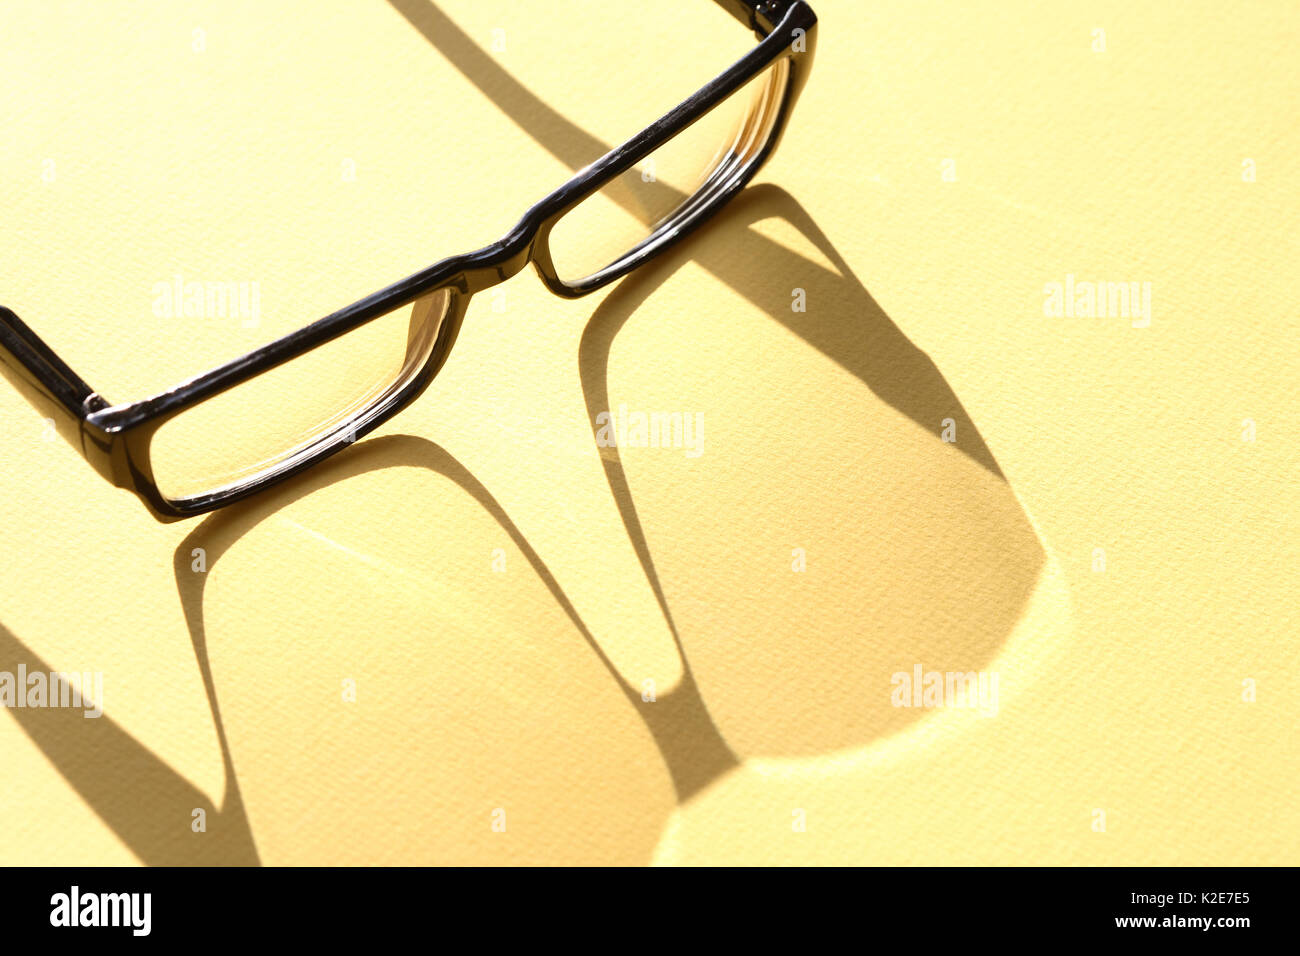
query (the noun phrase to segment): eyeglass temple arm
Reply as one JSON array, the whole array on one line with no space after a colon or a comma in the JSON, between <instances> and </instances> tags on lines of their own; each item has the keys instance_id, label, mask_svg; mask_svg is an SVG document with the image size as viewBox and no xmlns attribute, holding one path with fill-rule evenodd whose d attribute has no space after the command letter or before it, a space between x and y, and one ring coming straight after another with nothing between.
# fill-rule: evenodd
<instances>
[{"instance_id":1,"label":"eyeglass temple arm","mask_svg":"<svg viewBox=\"0 0 1300 956\"><path fill-rule=\"evenodd\" d=\"M766 36L773 30L785 12L791 5L794 0L714 0L731 15L761 36Z\"/></svg>"},{"instance_id":2,"label":"eyeglass temple arm","mask_svg":"<svg viewBox=\"0 0 1300 956\"><path fill-rule=\"evenodd\" d=\"M82 423L90 412L106 407L107 403L83 380L11 310L0 305L0 372L43 416L53 421L56 431L76 448L82 452Z\"/></svg>"}]
</instances>

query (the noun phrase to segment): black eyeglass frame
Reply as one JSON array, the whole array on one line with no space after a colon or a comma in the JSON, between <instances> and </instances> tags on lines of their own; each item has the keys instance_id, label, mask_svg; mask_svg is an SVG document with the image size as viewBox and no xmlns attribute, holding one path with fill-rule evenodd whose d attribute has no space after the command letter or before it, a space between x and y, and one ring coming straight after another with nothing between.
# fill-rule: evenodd
<instances>
[{"instance_id":1,"label":"black eyeglass frame","mask_svg":"<svg viewBox=\"0 0 1300 956\"><path fill-rule=\"evenodd\" d=\"M154 396L126 404L110 405L10 310L0 305L0 371L109 482L135 492L159 521L178 521L232 504L287 479L334 454L391 418L421 395L448 358L472 296L509 279L532 264L547 287L557 295L576 299L609 284L653 258L697 228L751 181L781 141L791 113L809 75L816 46L817 17L804 0L714 0L761 38L759 44L716 78L664 116L573 176L570 180L531 207L505 238L474 252L445 258L298 330ZM158 489L151 467L150 448L155 431L176 415L381 316L445 289L452 299L428 359L416 374L340 430L282 464L236 485L182 500L167 499ZM770 133L753 158L709 181L657 226L643 242L605 268L575 283L558 277L549 246L550 230L572 209L660 147L785 56L789 62L786 84Z\"/></svg>"}]
</instances>

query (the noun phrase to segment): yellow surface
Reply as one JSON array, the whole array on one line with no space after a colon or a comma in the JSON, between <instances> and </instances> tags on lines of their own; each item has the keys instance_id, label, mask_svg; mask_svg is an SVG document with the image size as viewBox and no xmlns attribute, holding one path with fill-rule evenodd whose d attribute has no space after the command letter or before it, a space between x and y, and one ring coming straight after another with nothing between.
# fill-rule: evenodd
<instances>
[{"instance_id":1,"label":"yellow surface","mask_svg":"<svg viewBox=\"0 0 1300 956\"><path fill-rule=\"evenodd\" d=\"M0 390L0 666L103 672L103 718L31 709L0 716L0 863L766 862L1292 864L1299 858L1296 435L1300 7L1293 3L820 2L819 60L787 139L755 187L696 239L615 288L575 302L550 296L530 273L473 303L452 360L419 404L309 476L216 518L163 526L91 472L12 391ZM542 194L716 74L751 38L704 0L673 0L658 21L624 4L400 0L90 4L10 0L0 35L4 301L112 401L142 398L441 258L495 240ZM620 406L703 414L704 451L594 447L594 416ZM891 674L924 669L997 673L997 713L893 707ZM259 283L260 322L156 316L154 287L174 278ZM1045 315L1045 287L1066 280L1150 282L1152 322Z\"/></svg>"}]
</instances>

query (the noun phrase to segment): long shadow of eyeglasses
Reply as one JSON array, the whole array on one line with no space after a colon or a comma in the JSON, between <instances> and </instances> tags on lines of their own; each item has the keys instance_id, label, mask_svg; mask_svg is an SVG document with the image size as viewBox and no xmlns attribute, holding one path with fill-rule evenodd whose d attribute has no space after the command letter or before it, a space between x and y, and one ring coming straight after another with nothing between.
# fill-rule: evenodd
<instances>
[{"instance_id":1,"label":"long shadow of eyeglasses","mask_svg":"<svg viewBox=\"0 0 1300 956\"><path fill-rule=\"evenodd\" d=\"M792 197L774 186L757 186L738 198L705 230L677 249L624 280L591 317L580 346L579 363L590 418L610 405L608 378L611 348L617 336L644 303L687 262L711 262L721 268L733 258L752 264L755 273L743 286L749 299L770 303L769 315L796 330L803 328L860 379L871 384L893 375L908 383L929 420L960 406L932 363L904 337L865 290L831 244ZM414 465L449 478L503 529L648 728L674 784L678 802L684 802L739 763L736 753L718 728L698 682L654 560L618 448L602 449L602 463L624 524L676 642L684 666L682 682L649 706L621 676L573 607L554 575L485 486L443 448L423 439L399 435L365 442L272 492L206 519L178 548L174 557L177 584L223 749L223 759L234 775L208 657L203 605L207 575L196 575L190 570L191 550L200 545L207 550L208 572L253 527L295 501L355 476L389 467ZM975 499L1003 521L993 546L1015 555L999 585L1006 593L994 611L980 616L976 639L967 643L966 666L989 658L1013 625L1041 565L1042 551L995 466L983 471L988 485ZM828 269L757 235L755 225L773 217L786 221L808 239L835 268ZM815 317L784 311L785 291L796 274L820 304ZM855 743L896 729L915 713L887 712L888 721L874 708L858 740L836 740L835 744ZM951 618L962 614L964 595L958 594L954 606L939 610ZM931 437L935 455L950 455L952 448ZM949 549L950 564L966 556L960 543ZM805 740L799 751L830 749L815 740ZM928 529L942 525L925 515Z\"/></svg>"}]
</instances>

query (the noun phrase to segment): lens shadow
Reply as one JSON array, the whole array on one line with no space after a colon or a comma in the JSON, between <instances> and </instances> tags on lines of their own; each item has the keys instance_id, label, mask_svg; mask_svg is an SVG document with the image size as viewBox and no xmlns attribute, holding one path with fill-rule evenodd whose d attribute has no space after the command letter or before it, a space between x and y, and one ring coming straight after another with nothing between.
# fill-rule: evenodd
<instances>
[{"instance_id":1,"label":"lens shadow","mask_svg":"<svg viewBox=\"0 0 1300 956\"><path fill-rule=\"evenodd\" d=\"M698 234L624 280L596 309L580 345L579 367L590 418L621 408L682 410L708 423L708 445L695 461L657 449L603 447L603 465L625 527L699 690L728 745L740 756L814 754L860 745L903 729L925 711L895 704L891 677L915 670L970 673L986 667L1019 620L1045 562L1044 550L985 442L937 367L885 314L802 207L784 190L765 184L748 189ZM762 328L711 301L706 314L676 296L671 278L688 263L709 271L777 323ZM795 229L808 249L800 253L759 232L773 224ZM807 311L792 310L792 289L805 293ZM852 376L834 375L805 344ZM657 295L663 305L642 310Z\"/></svg>"},{"instance_id":2,"label":"lens shadow","mask_svg":"<svg viewBox=\"0 0 1300 956\"><path fill-rule=\"evenodd\" d=\"M401 466L449 479L463 508L488 518L488 527L472 533L474 558L450 555L440 564L379 553L362 560L383 565L387 576L418 576L424 583L409 612L378 608L384 597L364 592L368 578L349 592L371 602L392 628L427 627L438 671L427 676L459 703L450 711L416 704L368 742L376 760L398 762L404 753L419 759L419 772L407 775L420 794L373 811L376 826L419 832L420 847L390 847L398 862L471 862L558 863L643 862L649 858L672 807L737 762L713 726L690 676L650 706L621 678L541 558L486 488L443 448L422 438L400 435L364 441L274 490L209 517L178 546L174 558L177 587L224 749L229 732L237 752L257 751L256 716L263 711L245 699L277 692L250 688L248 675L238 681L242 713L235 732L218 706L205 604L210 579L235 545L271 516L282 520L295 503L340 483ZM333 643L378 645L366 653L412 654L410 645L392 643L393 635L336 633L318 614L310 639L315 653L330 655ZM226 654L259 654L258 667L273 673L304 668L291 635L302 629L289 626L271 639L288 650L249 647L246 632ZM283 769L293 758L284 754L261 762L259 791L292 806L305 786ZM344 581L326 585L303 574L315 559L302 555L272 574L307 604L321 599L326 589L349 589ZM290 719L313 736L327 763L334 743L327 737L340 709L334 698ZM512 844L493 839L488 814L507 792L516 797L505 809L529 820L530 838ZM489 544L506 545L500 557L505 568L525 567L544 588L542 599L525 584L503 592L488 565ZM437 495L421 485L416 509L407 500L393 506L399 534L412 538ZM372 780L403 776L399 770L371 764L344 781L335 801L375 789ZM463 576L478 593L459 596L455 607L442 606L432 597L437 575ZM527 629L515 634L491 627L492 614L516 603ZM468 614L469 630L457 640L420 618L445 612L448 620ZM440 808L435 823L400 822L411 814L412 803ZM256 832L262 834L259 809L274 817L280 809L249 797ZM475 637L517 643L517 653L474 646ZM457 518L455 532L423 543L423 550L466 537ZM586 794L582 814L571 812L574 791ZM385 520L383 503L366 511L369 521ZM445 514L430 525L427 538L454 516ZM206 570L195 574L192 562L201 550ZM409 693L389 680L393 695Z\"/></svg>"}]
</instances>

